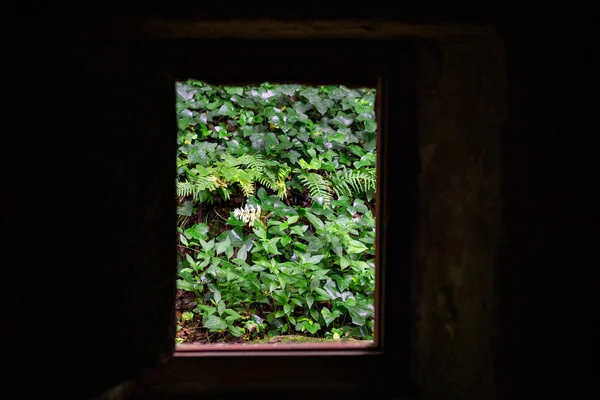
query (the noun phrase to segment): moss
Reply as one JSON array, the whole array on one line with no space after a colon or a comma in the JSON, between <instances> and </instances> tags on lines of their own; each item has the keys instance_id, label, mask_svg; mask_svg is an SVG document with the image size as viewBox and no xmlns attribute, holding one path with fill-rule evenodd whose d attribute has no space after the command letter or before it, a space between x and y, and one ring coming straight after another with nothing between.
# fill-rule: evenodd
<instances>
[{"instance_id":1,"label":"moss","mask_svg":"<svg viewBox=\"0 0 600 400\"><path fill-rule=\"evenodd\" d=\"M371 343L374 341L368 340L360 340L351 338L338 340L334 340L329 338L323 338L313 337L298 335L281 335L283 336L268 337L263 339L247 342L250 343L324 343L347 342L358 342Z\"/></svg>"}]
</instances>

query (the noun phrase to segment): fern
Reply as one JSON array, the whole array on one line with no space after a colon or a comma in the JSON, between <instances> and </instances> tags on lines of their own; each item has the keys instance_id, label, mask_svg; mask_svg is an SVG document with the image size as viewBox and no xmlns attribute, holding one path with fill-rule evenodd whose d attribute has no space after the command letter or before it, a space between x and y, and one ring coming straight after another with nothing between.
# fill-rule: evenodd
<instances>
[{"instance_id":1,"label":"fern","mask_svg":"<svg viewBox=\"0 0 600 400\"><path fill-rule=\"evenodd\" d=\"M239 175L228 177L230 181L239 183L246 196L253 194L254 190L253 186L256 181L268 188L276 192L279 198L284 199L287 195L287 188L285 184L286 179L291 169L287 166L275 161L268 160L259 152L254 154L246 154L237 158L226 154L222 155L222 162L224 166L242 166L246 169L238 169Z\"/></svg>"},{"instance_id":2,"label":"fern","mask_svg":"<svg viewBox=\"0 0 600 400\"><path fill-rule=\"evenodd\" d=\"M337 176L332 177L331 181L333 189L338 196L350 196L354 194L359 194L367 192L370 190L375 190L376 186L376 169L353 170L349 169L345 169L338 172Z\"/></svg>"},{"instance_id":3,"label":"fern","mask_svg":"<svg viewBox=\"0 0 600 400\"><path fill-rule=\"evenodd\" d=\"M316 173L306 172L303 171L299 173L298 178L309 191L311 197L315 200L319 201L325 207L330 203L332 199L331 188L329 182L320 175Z\"/></svg>"},{"instance_id":4,"label":"fern","mask_svg":"<svg viewBox=\"0 0 600 400\"><path fill-rule=\"evenodd\" d=\"M177 196L183 197L191 195L195 201L199 199L201 192L206 190L210 191L214 191L220 186L217 180L214 176L196 176L194 182L186 181L176 183L176 192Z\"/></svg>"}]
</instances>

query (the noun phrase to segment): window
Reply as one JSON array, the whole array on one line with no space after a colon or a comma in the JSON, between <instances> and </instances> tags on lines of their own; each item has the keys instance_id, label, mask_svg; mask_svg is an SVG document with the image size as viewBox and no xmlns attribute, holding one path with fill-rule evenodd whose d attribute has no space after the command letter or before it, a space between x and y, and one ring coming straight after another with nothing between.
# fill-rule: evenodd
<instances>
[{"instance_id":1,"label":"window","mask_svg":"<svg viewBox=\"0 0 600 400\"><path fill-rule=\"evenodd\" d=\"M249 86L217 85L192 79L176 83L176 112L178 124L176 169L178 209L177 350L182 351L193 345L198 350L225 345L264 344L318 346L328 345L369 346L373 343L374 327L376 176L377 134L375 112L377 91L375 87L348 87L341 85L306 85L265 82Z\"/></svg>"},{"instance_id":2,"label":"window","mask_svg":"<svg viewBox=\"0 0 600 400\"><path fill-rule=\"evenodd\" d=\"M330 393L373 396L375 390L398 396L405 395L408 375L410 326L409 322L411 241L415 206L417 164L413 79L411 47L409 43L398 41L342 40L216 40L161 40L146 44L144 54L159 74L167 78L174 89L176 82L192 78L217 84L246 85L262 82L297 83L376 87L378 94L377 197L375 345L367 348L333 347L321 349L266 347L259 350L219 349L175 351L163 367L147 376L142 382L154 391L180 391L256 394L295 394L303 398ZM171 125L165 127L165 132L173 132Z\"/></svg>"}]
</instances>

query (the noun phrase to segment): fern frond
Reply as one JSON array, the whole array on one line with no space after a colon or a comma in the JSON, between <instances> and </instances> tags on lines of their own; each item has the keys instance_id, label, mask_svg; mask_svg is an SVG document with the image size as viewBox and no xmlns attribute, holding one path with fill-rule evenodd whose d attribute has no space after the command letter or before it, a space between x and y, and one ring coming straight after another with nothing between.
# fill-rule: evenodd
<instances>
[{"instance_id":1,"label":"fern frond","mask_svg":"<svg viewBox=\"0 0 600 400\"><path fill-rule=\"evenodd\" d=\"M274 171L270 169L263 169L261 175L257 176L257 180L262 184L267 187L273 190L276 190L277 186L278 178L277 171Z\"/></svg>"},{"instance_id":2,"label":"fern frond","mask_svg":"<svg viewBox=\"0 0 600 400\"><path fill-rule=\"evenodd\" d=\"M205 190L213 191L219 187L219 184L214 176L198 176L194 182L186 181L176 183L176 192L177 196L183 197L187 196L192 195L194 202L200 198L200 193Z\"/></svg>"},{"instance_id":3,"label":"fern frond","mask_svg":"<svg viewBox=\"0 0 600 400\"><path fill-rule=\"evenodd\" d=\"M240 189L241 187L242 191L246 197L252 196L254 194L255 190L254 182L245 182L239 181Z\"/></svg>"},{"instance_id":4,"label":"fern frond","mask_svg":"<svg viewBox=\"0 0 600 400\"><path fill-rule=\"evenodd\" d=\"M258 153L251 154L247 153L237 158L228 154L223 154L221 157L224 163L228 166L244 166L248 169L256 170L260 171L267 165L267 161L262 154Z\"/></svg>"},{"instance_id":5,"label":"fern frond","mask_svg":"<svg viewBox=\"0 0 600 400\"><path fill-rule=\"evenodd\" d=\"M326 180L320 175L316 173L306 172L301 172L298 176L299 179L303 184L309 191L310 195L314 200L319 202L326 206L330 203L332 199L331 188L330 183Z\"/></svg>"},{"instance_id":6,"label":"fern frond","mask_svg":"<svg viewBox=\"0 0 600 400\"><path fill-rule=\"evenodd\" d=\"M270 189L277 192L278 198L283 199L287 196L287 188L285 184L288 175L291 170L288 166L283 165L276 161L268 160L263 154L257 153L252 154L245 154L237 158L228 154L221 155L222 160L220 170L223 171L227 170L229 171L236 170L235 174L230 173L225 175L230 182L238 182L246 197L254 194L254 183L257 182Z\"/></svg>"},{"instance_id":7,"label":"fern frond","mask_svg":"<svg viewBox=\"0 0 600 400\"><path fill-rule=\"evenodd\" d=\"M332 176L331 181L333 189L338 196L350 196L353 194L359 194L367 192L367 191L376 189L376 169L353 170L349 169L344 169L335 176Z\"/></svg>"}]
</instances>

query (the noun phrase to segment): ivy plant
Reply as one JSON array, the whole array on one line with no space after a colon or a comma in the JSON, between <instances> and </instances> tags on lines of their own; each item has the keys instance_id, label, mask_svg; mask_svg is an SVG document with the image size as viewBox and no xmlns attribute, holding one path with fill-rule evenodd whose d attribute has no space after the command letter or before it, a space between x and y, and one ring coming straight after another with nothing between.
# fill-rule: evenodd
<instances>
[{"instance_id":1,"label":"ivy plant","mask_svg":"<svg viewBox=\"0 0 600 400\"><path fill-rule=\"evenodd\" d=\"M193 327L215 337L249 339L291 333L313 336L373 339L374 333L376 143L375 90L371 88L350 88L343 86L311 86L265 83L255 86L235 87L211 85L197 80L189 80L176 85L177 101L178 149L176 162L178 267L178 289L194 297L186 310L177 314L180 329Z\"/></svg>"}]
</instances>

